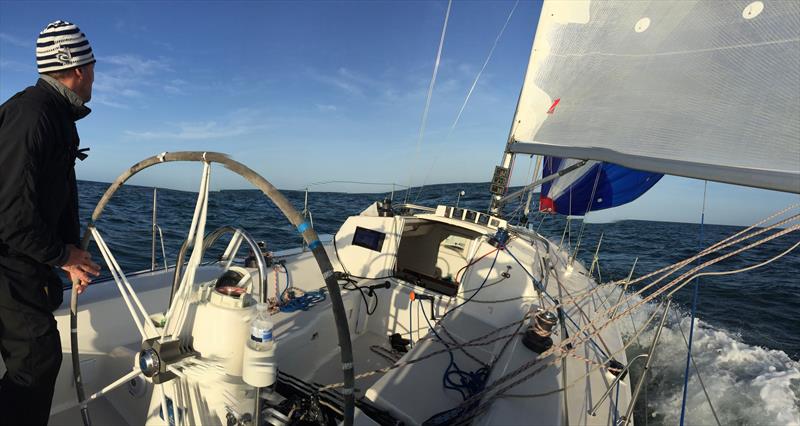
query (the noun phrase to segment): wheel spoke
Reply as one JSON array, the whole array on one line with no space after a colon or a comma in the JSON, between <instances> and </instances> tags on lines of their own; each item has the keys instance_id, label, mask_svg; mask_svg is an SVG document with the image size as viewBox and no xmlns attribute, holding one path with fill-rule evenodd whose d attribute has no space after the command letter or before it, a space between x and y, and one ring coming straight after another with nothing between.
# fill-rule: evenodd
<instances>
[{"instance_id":1,"label":"wheel spoke","mask_svg":"<svg viewBox=\"0 0 800 426\"><path fill-rule=\"evenodd\" d=\"M164 391L164 387L163 384L157 384L156 389L159 393L162 415L163 415L163 419L168 426L170 424L169 417L168 406L166 400L166 395Z\"/></svg>"},{"instance_id":2,"label":"wheel spoke","mask_svg":"<svg viewBox=\"0 0 800 426\"><path fill-rule=\"evenodd\" d=\"M233 262L243 240L243 237L240 231L237 229L231 239L227 247L221 258L225 262L223 266L226 271L229 268Z\"/></svg>"},{"instance_id":3,"label":"wheel spoke","mask_svg":"<svg viewBox=\"0 0 800 426\"><path fill-rule=\"evenodd\" d=\"M189 403L190 395L188 398L184 393L185 388L184 384L185 374L179 369L172 366L168 366L167 369L178 377L173 382L173 387L175 394L175 402L172 406L176 413L179 413L178 409L175 404L183 410L181 415L176 414L176 420L175 422L177 426L182 426L184 423L184 419L187 414L190 414Z\"/></svg>"},{"instance_id":4,"label":"wheel spoke","mask_svg":"<svg viewBox=\"0 0 800 426\"><path fill-rule=\"evenodd\" d=\"M151 320L149 315L136 295L132 287L99 232L94 227L90 227L90 229L99 249L107 264L120 293L132 317L144 340L152 336L158 335L158 332ZM149 327L150 335L144 330ZM134 304L139 311L135 311Z\"/></svg>"},{"instance_id":5,"label":"wheel spoke","mask_svg":"<svg viewBox=\"0 0 800 426\"><path fill-rule=\"evenodd\" d=\"M186 245L194 247L186 270L181 279L180 285L173 302L165 316L165 323L161 335L161 342L168 335L178 336L183 328L189 304L186 297L190 292L193 285L196 271L203 258L203 241L207 216L208 194L210 175L210 163L205 162L195 210L187 239Z\"/></svg>"},{"instance_id":6,"label":"wheel spoke","mask_svg":"<svg viewBox=\"0 0 800 426\"><path fill-rule=\"evenodd\" d=\"M133 379L141 374L141 371L133 370L105 387L99 391L91 395L85 400L80 402L81 405L84 405L98 398L115 389L125 383Z\"/></svg>"},{"instance_id":7,"label":"wheel spoke","mask_svg":"<svg viewBox=\"0 0 800 426\"><path fill-rule=\"evenodd\" d=\"M101 236L94 227L89 227L92 233L99 249L107 264L120 293L130 313L133 320L141 335L143 340L146 340L148 337L145 331L142 323L139 317L139 313L136 312L132 304L129 296L123 287L122 283L114 264L111 260L111 255Z\"/></svg>"}]
</instances>

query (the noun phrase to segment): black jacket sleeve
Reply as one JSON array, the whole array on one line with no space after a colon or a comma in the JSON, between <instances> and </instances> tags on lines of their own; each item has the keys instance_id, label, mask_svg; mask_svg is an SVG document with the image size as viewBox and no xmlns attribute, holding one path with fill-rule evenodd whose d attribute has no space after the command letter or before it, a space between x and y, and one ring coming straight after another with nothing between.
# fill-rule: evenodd
<instances>
[{"instance_id":1,"label":"black jacket sleeve","mask_svg":"<svg viewBox=\"0 0 800 426\"><path fill-rule=\"evenodd\" d=\"M18 106L6 106L0 114L0 242L14 252L26 255L38 262L58 267L65 262L68 255L66 248L55 229L51 228L41 217L37 197L38 174L43 162L43 141L51 130L51 126L45 114Z\"/></svg>"}]
</instances>

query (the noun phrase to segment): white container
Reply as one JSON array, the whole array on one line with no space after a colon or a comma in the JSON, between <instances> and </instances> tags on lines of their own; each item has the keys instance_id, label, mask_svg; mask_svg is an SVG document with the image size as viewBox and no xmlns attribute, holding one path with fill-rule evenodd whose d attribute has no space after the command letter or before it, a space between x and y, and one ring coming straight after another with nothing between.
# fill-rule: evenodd
<instances>
[{"instance_id":1,"label":"white container","mask_svg":"<svg viewBox=\"0 0 800 426\"><path fill-rule=\"evenodd\" d=\"M275 357L275 353L276 345L272 342L269 349L265 350L257 350L251 347L249 343L244 346L242 373L242 378L244 382L252 386L261 388L270 386L275 383L277 375L277 361Z\"/></svg>"}]
</instances>

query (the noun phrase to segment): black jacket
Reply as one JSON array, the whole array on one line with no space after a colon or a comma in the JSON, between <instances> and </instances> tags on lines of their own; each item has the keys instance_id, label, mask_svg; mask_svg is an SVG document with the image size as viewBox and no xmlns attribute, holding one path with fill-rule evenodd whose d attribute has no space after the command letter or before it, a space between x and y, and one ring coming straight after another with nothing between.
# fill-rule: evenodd
<instances>
[{"instance_id":1,"label":"black jacket","mask_svg":"<svg viewBox=\"0 0 800 426\"><path fill-rule=\"evenodd\" d=\"M78 112L68 99L48 83L40 79L37 84L13 96L0 107L0 306L20 310L31 309L52 311L62 303L62 283L53 269L68 260L65 244L79 244L80 234L77 191L74 165L78 152L79 140L75 121L88 114L88 107Z\"/></svg>"}]
</instances>

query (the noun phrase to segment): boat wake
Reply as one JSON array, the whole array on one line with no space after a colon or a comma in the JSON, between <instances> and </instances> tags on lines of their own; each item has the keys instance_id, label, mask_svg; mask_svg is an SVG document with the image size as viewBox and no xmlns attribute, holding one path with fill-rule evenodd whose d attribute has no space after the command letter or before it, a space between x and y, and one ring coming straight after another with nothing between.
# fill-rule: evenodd
<instances>
[{"instance_id":1,"label":"boat wake","mask_svg":"<svg viewBox=\"0 0 800 426\"><path fill-rule=\"evenodd\" d=\"M695 364L700 373L700 381L692 366L688 385L685 424L716 424L715 415L721 425L744 424L766 424L800 425L800 363L791 359L785 352L746 344L736 333L715 327L701 320L696 320L693 341L693 352ZM672 309L663 330L645 388L636 407L635 424L674 425L680 422L684 376L690 316L679 309ZM620 319L620 323L624 338L631 338L658 306L648 303L629 318ZM640 334L637 341L628 348L628 357L648 351L656 329L652 328ZM631 369L634 380L638 379L643 369L643 362L639 362ZM713 412L707 400L713 404Z\"/></svg>"}]
</instances>

